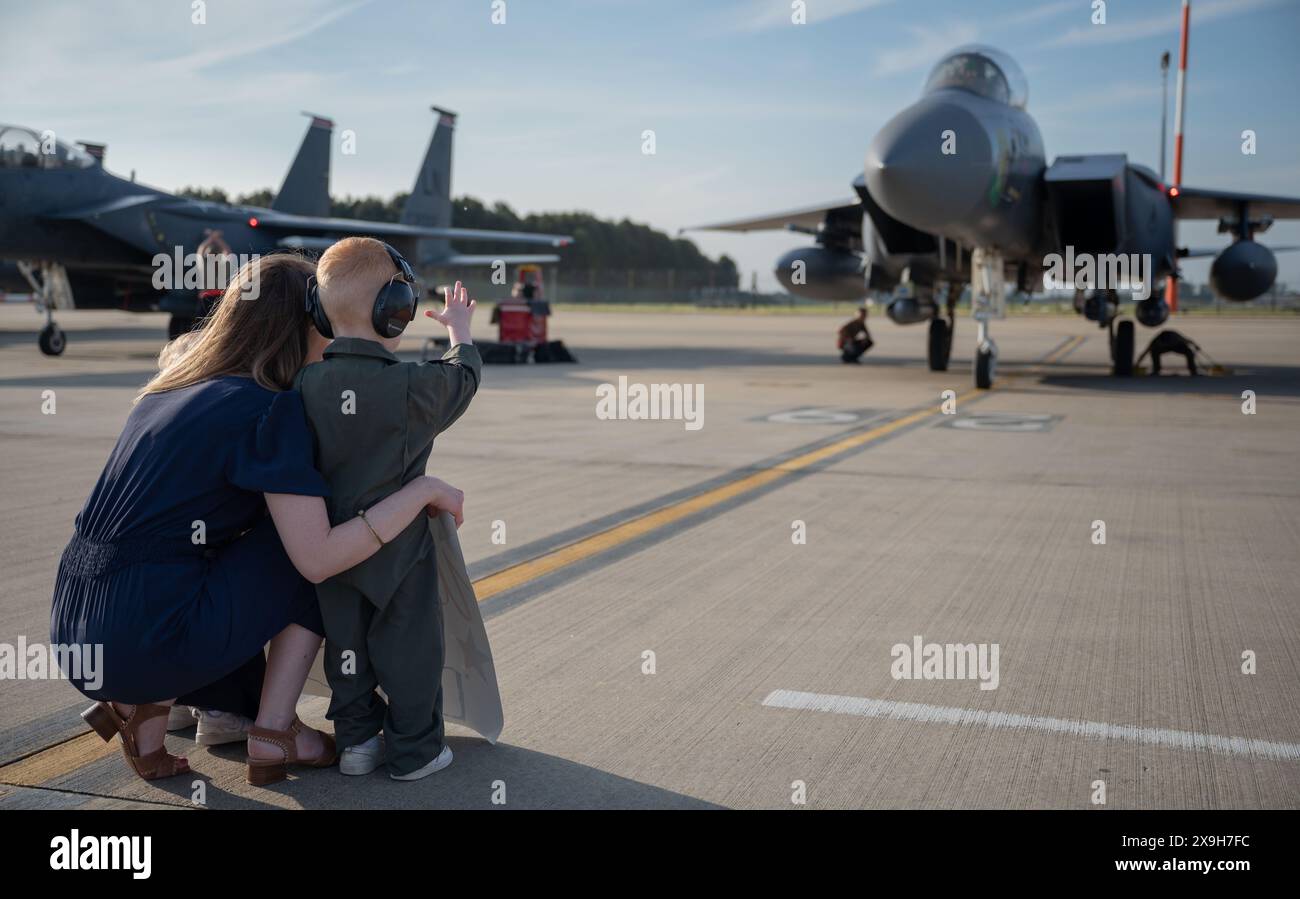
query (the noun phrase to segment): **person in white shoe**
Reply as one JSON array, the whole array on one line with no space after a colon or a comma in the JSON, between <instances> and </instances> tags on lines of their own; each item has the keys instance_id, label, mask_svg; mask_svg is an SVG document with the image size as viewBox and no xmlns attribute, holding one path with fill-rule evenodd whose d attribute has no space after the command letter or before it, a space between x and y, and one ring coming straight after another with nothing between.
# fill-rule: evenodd
<instances>
[{"instance_id":1,"label":"person in white shoe","mask_svg":"<svg viewBox=\"0 0 1300 899\"><path fill-rule=\"evenodd\" d=\"M428 312L448 329L450 348L439 361L404 362L395 355L402 333L414 317L420 294L415 272L395 248L372 238L348 237L332 245L321 257L306 302L318 332L333 338L321 361L302 368L296 380L315 442L315 462L330 488L326 504L333 519L344 520L354 514L366 521L370 505L425 472L436 439L465 412L479 387L482 363L469 333L474 304L461 282L446 290L443 309ZM383 758L394 780L417 780L448 766L452 757L444 742L442 681L445 647L434 538L429 522L415 522L397 533L373 531L376 553L356 565L318 583L317 591L326 637L323 668L332 694L328 714L351 771L374 770L374 738L383 731ZM463 521L463 507L451 512L457 526Z\"/></svg>"},{"instance_id":2,"label":"person in white shoe","mask_svg":"<svg viewBox=\"0 0 1300 899\"><path fill-rule=\"evenodd\" d=\"M212 746L247 740L249 729L253 723L249 718L238 714L212 710L202 710L194 709L197 721L195 742L200 745Z\"/></svg>"}]
</instances>

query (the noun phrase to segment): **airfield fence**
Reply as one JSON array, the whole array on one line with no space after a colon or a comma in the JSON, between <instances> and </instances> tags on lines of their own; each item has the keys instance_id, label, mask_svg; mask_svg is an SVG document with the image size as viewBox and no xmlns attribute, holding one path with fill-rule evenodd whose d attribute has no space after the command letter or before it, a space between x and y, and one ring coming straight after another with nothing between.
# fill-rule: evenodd
<instances>
[{"instance_id":1,"label":"airfield fence","mask_svg":"<svg viewBox=\"0 0 1300 899\"><path fill-rule=\"evenodd\" d=\"M703 308L767 309L814 309L848 312L859 305L857 301L827 302L798 297L784 292L766 292L712 284L707 273L666 269L558 269L549 265L544 268L544 294L549 301L573 305L688 305ZM1300 314L1300 296L1281 283L1256 300L1245 303L1227 302L1215 296L1206 285L1183 284L1180 293L1180 314ZM507 283L493 283L490 269L434 269L421 273L428 284L443 285L460 279L475 297L489 303L509 298L515 272L512 266ZM1007 303L1008 314L1069 313L1074 311L1072 293L1034 294L1027 302L1013 297ZM885 302L876 300L872 307L883 313ZM970 306L964 296L957 304L959 310Z\"/></svg>"}]
</instances>

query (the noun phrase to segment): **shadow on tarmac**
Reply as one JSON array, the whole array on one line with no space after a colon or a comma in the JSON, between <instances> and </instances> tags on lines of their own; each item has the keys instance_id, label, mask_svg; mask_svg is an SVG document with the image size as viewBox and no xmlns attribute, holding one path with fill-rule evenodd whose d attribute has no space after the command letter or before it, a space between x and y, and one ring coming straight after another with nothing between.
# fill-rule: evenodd
<instances>
[{"instance_id":1,"label":"shadow on tarmac","mask_svg":"<svg viewBox=\"0 0 1300 899\"><path fill-rule=\"evenodd\" d=\"M1141 374L1128 378L1113 377L1108 371L1091 374L1046 375L1039 378L1039 383L1044 386L1105 392L1144 395L1180 395L1197 394L1240 398L1243 391L1254 390L1258 397L1273 396L1300 397L1300 368L1285 366L1266 366L1254 365L1247 368L1238 368L1230 375L1188 375L1185 366L1156 376Z\"/></svg>"},{"instance_id":2,"label":"shadow on tarmac","mask_svg":"<svg viewBox=\"0 0 1300 899\"><path fill-rule=\"evenodd\" d=\"M239 773L241 795L222 790L218 781L208 781L207 806L214 809L280 807L257 799L257 792L275 793L306 809L641 809L706 809L720 806L557 757L502 743L492 746L477 738L447 736L456 758L450 768L417 782L394 782L382 767L369 776L342 776L337 769L322 770L300 769L288 780L262 789L245 786ZM243 766L244 744L237 743L206 750L195 746L188 754L191 764L204 780L204 768L213 766L207 754ZM153 785L186 804L190 802L191 786L188 778L177 778L174 784L163 781ZM504 791L505 805L494 805L493 796ZM120 757L111 760L121 766Z\"/></svg>"}]
</instances>

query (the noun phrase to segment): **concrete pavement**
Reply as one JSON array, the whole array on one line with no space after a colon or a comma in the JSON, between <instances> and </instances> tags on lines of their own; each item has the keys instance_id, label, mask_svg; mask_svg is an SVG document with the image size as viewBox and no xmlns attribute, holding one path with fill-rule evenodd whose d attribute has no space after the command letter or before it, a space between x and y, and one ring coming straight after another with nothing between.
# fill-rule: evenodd
<instances>
[{"instance_id":1,"label":"concrete pavement","mask_svg":"<svg viewBox=\"0 0 1300 899\"><path fill-rule=\"evenodd\" d=\"M1089 807L1102 780L1108 807L1295 807L1300 804L1300 485L1293 465L1300 426L1300 319L1192 318L1177 325L1236 372L1223 378L1109 379L1105 333L1078 318L1026 317L995 323L1004 376L995 391L970 395L971 322L960 320L951 371L933 374L924 366L924 330L872 321L877 344L860 367L840 365L833 352L834 319L821 316L561 312L551 323L582 361L576 366L491 367L470 412L436 447L429 470L467 491L462 543L475 578L505 586L484 602L507 718L498 747L453 732L454 766L416 785L312 771L267 790L243 784L240 746L205 750L177 735L168 744L189 756L210 807L490 807L504 788L506 807L793 807L802 795L808 807ZM0 526L0 642L45 641L56 559L160 345L164 318L108 312L67 314L68 354L47 360L34 348L35 314L0 307L0 471L7 514ZM112 746L81 735L84 699L63 681L0 681L0 807L191 806L192 779L154 785L132 779ZM595 417L596 387L619 380L704 386L704 427L692 432L679 421L606 421ZM896 646L926 643L998 647L997 689L970 678L896 678ZM320 701L304 700L304 719L322 724ZM41 415L42 391L55 390L57 414ZM1258 414L1242 415L1242 392L1256 391ZM955 416L939 409L946 389L958 396ZM1255 674L1242 673L1243 653L1254 654ZM430 322L406 341L413 352ZM790 693L814 695L791 709Z\"/></svg>"}]
</instances>

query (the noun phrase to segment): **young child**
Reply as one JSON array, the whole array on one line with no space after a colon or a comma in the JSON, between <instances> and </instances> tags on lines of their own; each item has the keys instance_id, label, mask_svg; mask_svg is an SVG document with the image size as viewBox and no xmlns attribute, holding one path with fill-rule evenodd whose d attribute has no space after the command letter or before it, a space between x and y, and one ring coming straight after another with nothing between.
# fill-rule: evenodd
<instances>
[{"instance_id":1,"label":"young child","mask_svg":"<svg viewBox=\"0 0 1300 899\"><path fill-rule=\"evenodd\" d=\"M375 239L351 237L334 244L321 257L308 303L321 334L334 337L321 362L305 367L297 381L316 440L316 466L332 488L327 503L332 523L344 522L424 473L434 439L465 411L480 382L481 360L470 339L470 321L475 305L459 282L447 294L443 310L426 312L449 329L450 349L440 362L400 362L393 352L419 298L411 269L394 249ZM386 756L378 734L383 731L389 775L396 780L417 780L449 766L453 755L444 742L441 681L444 663L443 626L430 521L421 517L367 560L317 586L326 632L324 663L332 697L327 717L334 723L343 774L369 774Z\"/></svg>"}]
</instances>

